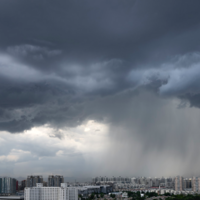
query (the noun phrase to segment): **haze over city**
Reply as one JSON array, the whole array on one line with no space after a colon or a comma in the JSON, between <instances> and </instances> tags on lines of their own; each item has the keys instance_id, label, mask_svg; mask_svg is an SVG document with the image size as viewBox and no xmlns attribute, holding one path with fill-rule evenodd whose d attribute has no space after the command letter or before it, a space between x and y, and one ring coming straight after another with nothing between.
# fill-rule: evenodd
<instances>
[{"instance_id":1,"label":"haze over city","mask_svg":"<svg viewBox=\"0 0 200 200\"><path fill-rule=\"evenodd\" d=\"M200 42L199 38L200 34L200 1L176 0L163 1L159 0L85 0L81 1L73 0L36 0L32 1L22 0L13 1L1 0L0 5L0 176L25 177L29 175L42 175L46 177L51 174L58 174L75 179L84 179L99 176L122 176L127 177L140 176L155 177L180 175L185 177L200 176L200 147L199 143L200 139Z\"/></svg>"}]
</instances>

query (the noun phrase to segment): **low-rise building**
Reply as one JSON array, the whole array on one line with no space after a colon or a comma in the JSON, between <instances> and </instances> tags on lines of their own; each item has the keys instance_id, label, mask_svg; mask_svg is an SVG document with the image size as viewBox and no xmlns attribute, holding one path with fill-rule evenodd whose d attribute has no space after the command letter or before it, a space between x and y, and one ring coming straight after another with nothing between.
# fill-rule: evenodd
<instances>
[{"instance_id":1,"label":"low-rise building","mask_svg":"<svg viewBox=\"0 0 200 200\"><path fill-rule=\"evenodd\" d=\"M96 193L105 193L103 194L109 193L113 191L112 188L112 186L108 185L99 185L101 186L94 185L96 186L92 185L90 185L86 186L78 187L78 193L84 196L89 194Z\"/></svg>"},{"instance_id":2,"label":"low-rise building","mask_svg":"<svg viewBox=\"0 0 200 200\"><path fill-rule=\"evenodd\" d=\"M129 193L126 192L122 193L122 198L128 198L128 194Z\"/></svg>"}]
</instances>

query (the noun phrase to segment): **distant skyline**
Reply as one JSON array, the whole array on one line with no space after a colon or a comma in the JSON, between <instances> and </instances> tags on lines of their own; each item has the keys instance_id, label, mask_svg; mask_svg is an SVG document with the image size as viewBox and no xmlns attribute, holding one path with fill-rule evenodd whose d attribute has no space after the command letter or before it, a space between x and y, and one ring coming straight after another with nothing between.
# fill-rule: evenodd
<instances>
[{"instance_id":1,"label":"distant skyline","mask_svg":"<svg viewBox=\"0 0 200 200\"><path fill-rule=\"evenodd\" d=\"M78 182L91 182L94 178L98 177L102 177L113 178L111 177L120 178L118 177L127 178L137 178L135 179L140 178L145 178L149 179L147 178L155 179L170 178L174 178L180 175L172 176L158 176L160 177L156 176L152 177L153 176L122 176L118 175L120 176L98 176L88 177L90 176L86 177L64 177L64 182L71 182L69 183ZM14 177L10 176L0 176L0 178L5 177L9 177L14 178L19 181L27 180L28 179L26 178L31 175L27 175L28 176L12 176ZM44 176L40 174L34 174L36 175L32 175L30 176L35 176L40 175L44 178L42 179L47 182L48 180L48 175L46 176ZM181 176L186 179L192 178L195 177L200 177L200 176L196 175L198 176L183 176L185 175Z\"/></svg>"},{"instance_id":2,"label":"distant skyline","mask_svg":"<svg viewBox=\"0 0 200 200\"><path fill-rule=\"evenodd\" d=\"M173 176L180 175L189 177L200 175L200 160L199 156L200 148L200 108L200 22L200 1L176 0L125 0L98 0L94 1L88 0L79 1L75 0L36 0L32 1L22 0L15 1L1 0L0 6L0 176L22 177L26 174L40 174L47 176L52 173L81 179L94 177L100 174L112 174L112 176Z\"/></svg>"}]
</instances>

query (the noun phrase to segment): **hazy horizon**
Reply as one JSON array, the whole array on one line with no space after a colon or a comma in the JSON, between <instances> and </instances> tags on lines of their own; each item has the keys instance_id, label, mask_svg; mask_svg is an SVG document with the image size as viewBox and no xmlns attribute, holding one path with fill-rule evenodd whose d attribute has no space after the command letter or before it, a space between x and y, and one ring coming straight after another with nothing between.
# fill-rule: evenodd
<instances>
[{"instance_id":1,"label":"hazy horizon","mask_svg":"<svg viewBox=\"0 0 200 200\"><path fill-rule=\"evenodd\" d=\"M200 37L199 11L200 1L176 0L125 0L101 0L97 1L85 0L81 1L73 0L36 0L32 1L22 0L15 1L1 0L0 5L0 135L0 176L25 177L29 174L37 174L45 176L52 174L60 174L67 177L85 178L103 175L120 176L141 176L154 177L182 175L188 177L200 175L200 159L198 155L200 151L200 122Z\"/></svg>"}]
</instances>

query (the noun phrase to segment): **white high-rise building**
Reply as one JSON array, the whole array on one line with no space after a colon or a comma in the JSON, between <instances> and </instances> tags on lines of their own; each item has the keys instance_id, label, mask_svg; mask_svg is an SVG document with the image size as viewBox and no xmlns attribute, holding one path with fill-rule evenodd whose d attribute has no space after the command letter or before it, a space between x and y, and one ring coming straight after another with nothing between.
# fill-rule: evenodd
<instances>
[{"instance_id":1,"label":"white high-rise building","mask_svg":"<svg viewBox=\"0 0 200 200\"><path fill-rule=\"evenodd\" d=\"M43 184L38 182L36 187L32 187L30 188L26 187L24 191L24 199L27 200L78 200L78 189L74 187L67 187L67 184L65 183L61 183L61 187L43 187Z\"/></svg>"},{"instance_id":2,"label":"white high-rise building","mask_svg":"<svg viewBox=\"0 0 200 200\"><path fill-rule=\"evenodd\" d=\"M192 180L192 189L195 193L196 192L200 191L200 177L193 177Z\"/></svg>"},{"instance_id":3,"label":"white high-rise building","mask_svg":"<svg viewBox=\"0 0 200 200\"><path fill-rule=\"evenodd\" d=\"M134 185L136 185L136 178L134 177L132 178L131 179L131 183Z\"/></svg>"},{"instance_id":4,"label":"white high-rise building","mask_svg":"<svg viewBox=\"0 0 200 200\"><path fill-rule=\"evenodd\" d=\"M183 191L184 190L183 177L179 176L178 175L175 179L175 191Z\"/></svg>"}]
</instances>

